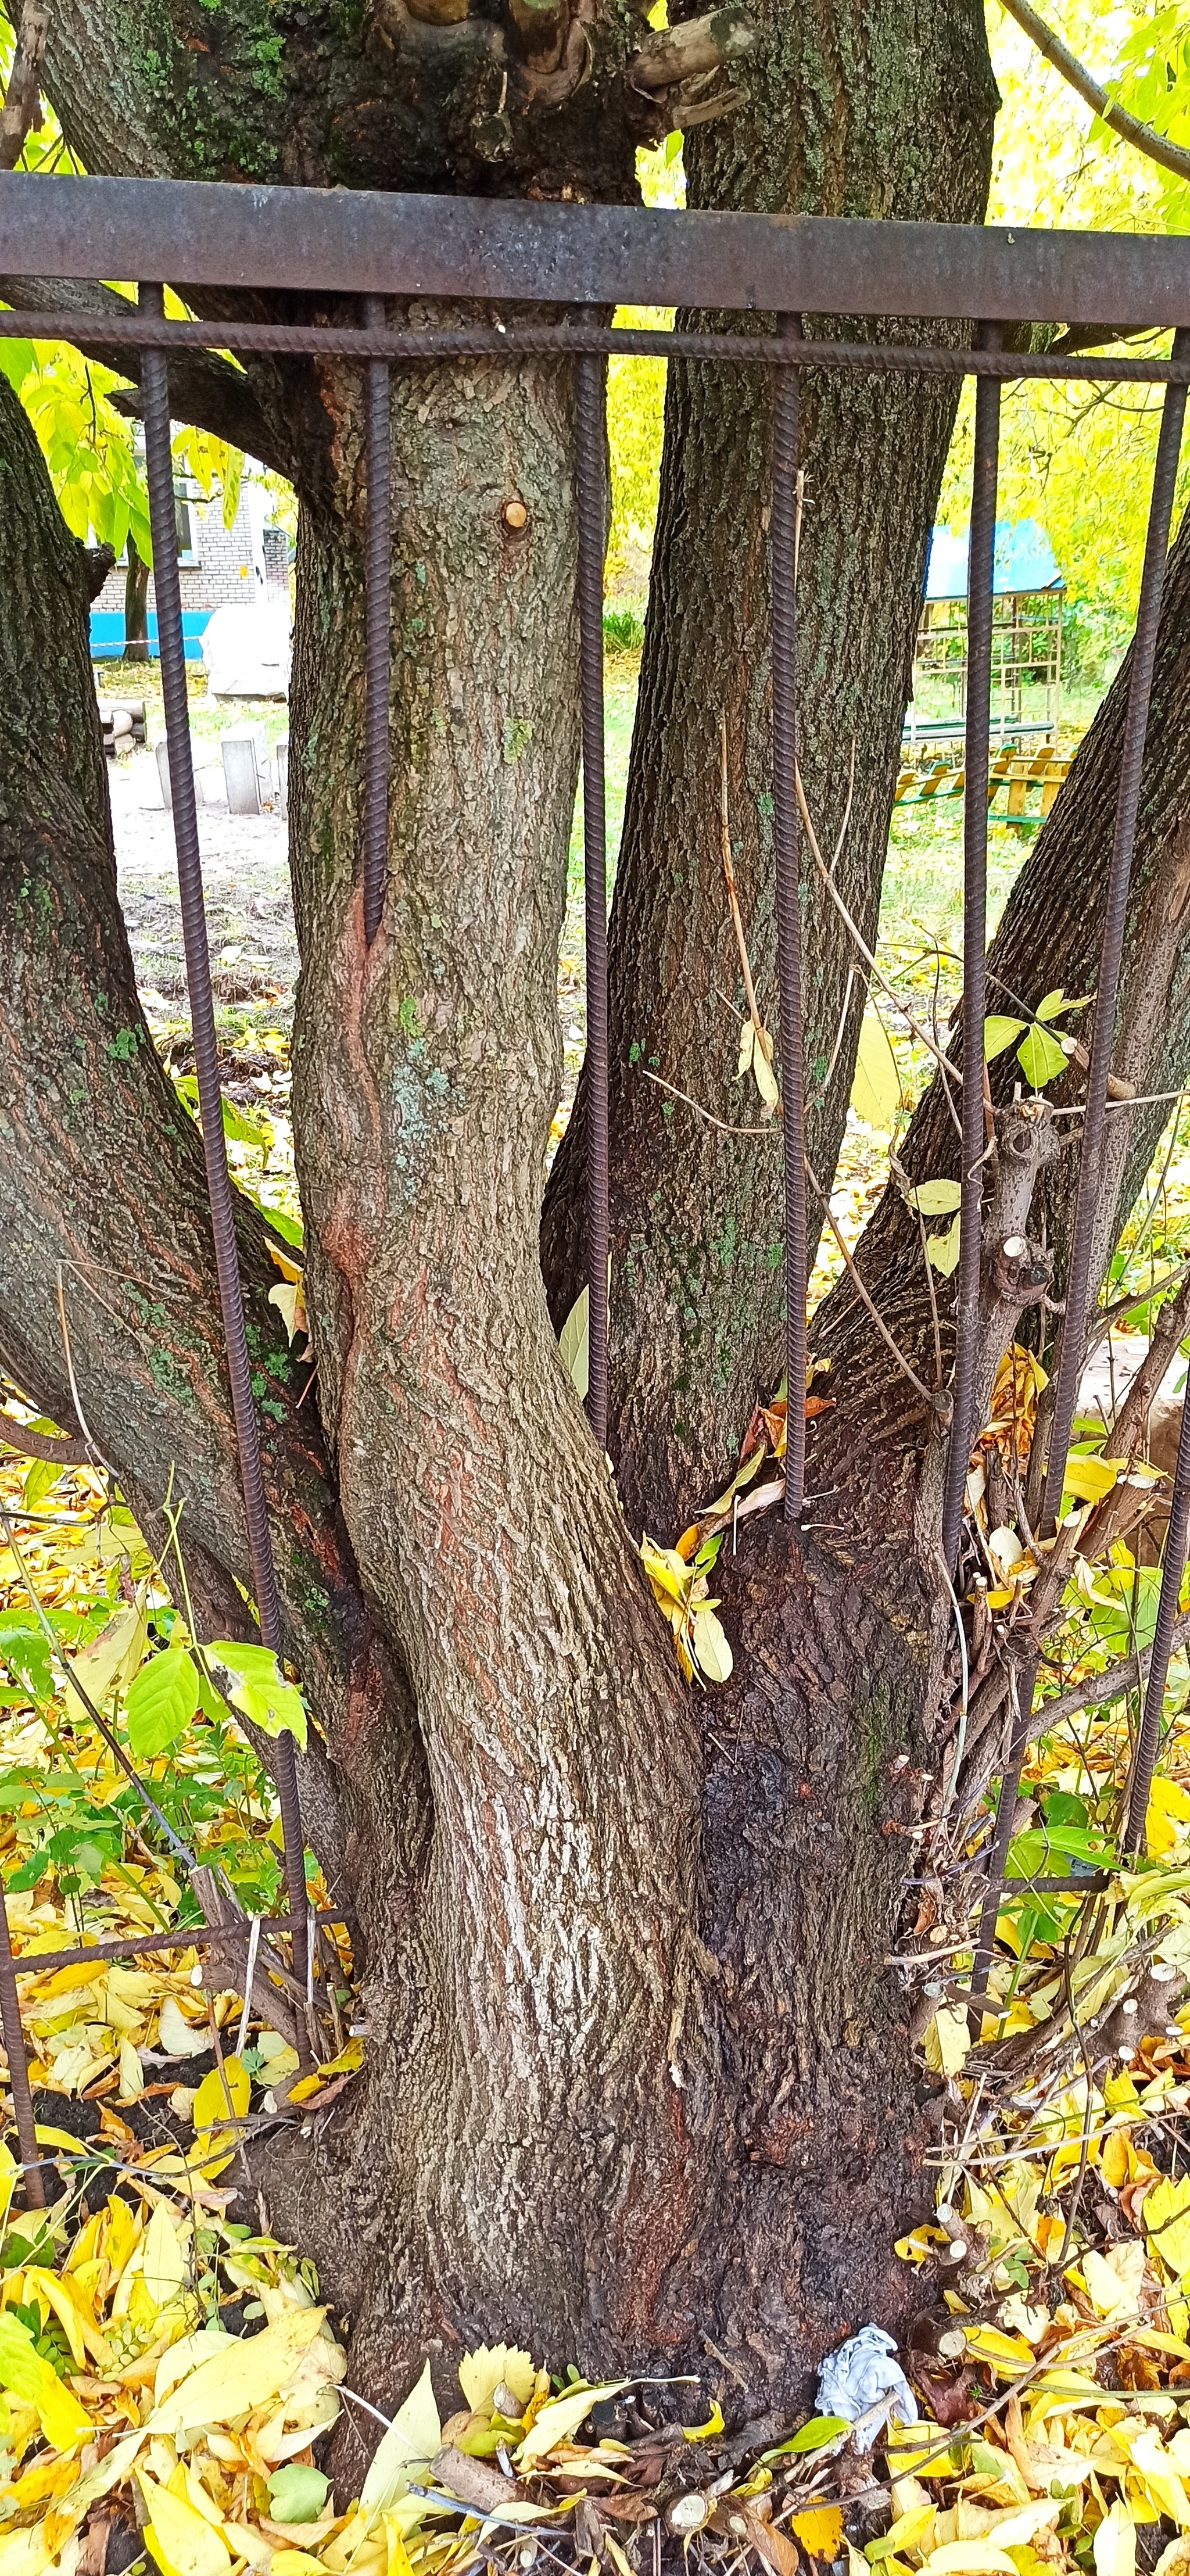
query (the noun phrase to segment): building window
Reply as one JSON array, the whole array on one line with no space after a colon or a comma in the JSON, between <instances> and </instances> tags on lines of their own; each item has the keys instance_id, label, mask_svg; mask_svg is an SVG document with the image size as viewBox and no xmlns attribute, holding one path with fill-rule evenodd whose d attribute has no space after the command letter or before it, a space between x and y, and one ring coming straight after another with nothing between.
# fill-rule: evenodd
<instances>
[{"instance_id":1,"label":"building window","mask_svg":"<svg viewBox=\"0 0 1190 2576\"><path fill-rule=\"evenodd\" d=\"M201 559L197 541L197 531L193 503L184 485L178 483L175 487L175 512L179 563L181 567L197 566Z\"/></svg>"}]
</instances>

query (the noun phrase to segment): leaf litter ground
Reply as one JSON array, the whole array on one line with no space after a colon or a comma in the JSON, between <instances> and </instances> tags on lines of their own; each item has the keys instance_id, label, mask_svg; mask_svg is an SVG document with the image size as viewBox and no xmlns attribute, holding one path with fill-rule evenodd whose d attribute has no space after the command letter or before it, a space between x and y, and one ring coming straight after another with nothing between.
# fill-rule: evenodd
<instances>
[{"instance_id":1,"label":"leaf litter ground","mask_svg":"<svg viewBox=\"0 0 1190 2576\"><path fill-rule=\"evenodd\" d=\"M897 2250L919 2277L921 2308L905 2357L921 2420L888 2428L868 2455L840 2419L810 2416L766 2449L699 2414L697 2391L586 2387L504 2347L463 2361L459 2408L443 2423L425 2375L381 2438L361 2495L338 2511L317 2452L351 2397L342 2347L298 2250L231 2219L243 2140L275 2118L306 2119L359 2065L346 1934L321 1964L334 2033L305 2079L262 1983L250 2014L194 1947L23 1975L22 2000L51 2208L22 2211L16 2167L0 2153L0 2576L96 2576L141 2557L169 2576L221 2576L224 2568L396 2576L481 2565L650 2570L662 2544L705 2567L888 2569L890 2576L1033 2576L1063 2566L1107 2576L1190 2570L1190 2009L1177 2005L1190 1963L1190 1752L1184 1659L1176 1661L1143 1865L1121 1872L1111 1842L1135 1722L1126 1699L1043 1726L1029 1753L979 2060L964 2005L976 1840L928 1855L897 1942L936 2119L936 2202ZM103 1684L107 1722L120 1734L136 1674L186 1644L168 1590L128 1514L91 1469L2 1466L0 1860L19 1955L200 1923L177 1844L222 1874L250 1915L282 1904L276 1799L229 1706L210 1705L140 1771L159 1813L150 1815L68 1681L74 1657L95 1677L114 1627L129 1647ZM921 808L895 818L879 962L902 1003L872 1010L831 1211L849 1247L886 1182L889 1147L929 1064L910 1024L942 1027L958 990L958 814ZM259 975L240 993L227 955L220 1017L229 1158L298 1257L279 1271L278 1302L301 1349L300 1232L288 1114L288 989ZM723 1677L707 1573L727 1522L764 1498L785 1445L781 1397L756 1414L743 1449L751 1471L648 1567L688 1671ZM1157 1573L1122 1550L1070 1599L1051 1674L1065 1695L1151 1635ZM1190 1120L1176 1116L1116 1265L1124 1326L1148 1328L1153 1284L1190 1246ZM554 1139L565 1127L585 1022L576 870L558 979L567 1076ZM190 1052L180 989L162 993L141 967L158 1047L186 1096ZM1016 1437L1034 1399L1024 1353L1009 1356L985 1438ZM1021 849L993 824L992 897L1003 900ZM1036 1878L1098 1871L1094 1901L1034 1891ZM1028 1588L1021 1556L1000 1567L1003 1615ZM1084 1440L1089 1512L1105 1491L1095 1436ZM626 737L635 674L626 665L612 717ZM830 1240L814 1275L819 1296L843 1259Z\"/></svg>"}]
</instances>

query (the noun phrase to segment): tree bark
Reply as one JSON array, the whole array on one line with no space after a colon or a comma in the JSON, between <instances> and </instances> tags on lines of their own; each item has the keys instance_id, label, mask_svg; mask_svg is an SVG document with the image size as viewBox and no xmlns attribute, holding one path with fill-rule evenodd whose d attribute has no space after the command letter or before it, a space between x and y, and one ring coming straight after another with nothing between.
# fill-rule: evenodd
<instances>
[{"instance_id":1,"label":"tree bark","mask_svg":"<svg viewBox=\"0 0 1190 2576\"><path fill-rule=\"evenodd\" d=\"M130 532L127 541L127 559L124 618L125 630L124 657L126 661L144 662L148 660L147 606L149 567L140 556Z\"/></svg>"},{"instance_id":2,"label":"tree bark","mask_svg":"<svg viewBox=\"0 0 1190 2576\"><path fill-rule=\"evenodd\" d=\"M836 1306L834 1408L815 1428L810 1484L820 1523L794 1547L776 1523L723 1554L723 1593L738 1666L730 1692L704 1703L687 1690L550 1329L537 1249L544 1159L560 1074L554 983L577 762L572 383L559 361L393 369L389 863L379 935L364 946L359 872L364 720L362 376L346 365L251 369L249 391L290 455L302 505L291 731L291 853L301 968L293 1051L295 1131L322 1430L297 1398L268 1297L267 1225L245 1204L237 1213L288 1637L324 1730L366 1944L367 2068L299 2168L270 2170L274 2214L324 2260L324 2286L355 2316L352 2385L394 2400L417 2352L508 2335L593 2369L696 2362L740 2406L793 2395L805 2362L868 2313L897 2317L887 2258L928 2128L884 1951L911 1830L929 1794L949 1687L949 1606L935 1577L938 1445L930 1403ZM86 1414L146 1515L173 1468L213 1588L245 1560L197 1138L151 1054L119 915L76 562L11 399L0 416L13 507L0 510L0 1012L0 1217L15 1246L0 1293L3 1351L49 1411L67 1409L53 1290L60 1263ZM711 1106L735 1099L710 1012L717 979L739 1007L720 887L714 715L727 704L737 873L771 1022L765 554L753 517L768 454L767 386L717 391L705 369L671 393L671 449L615 950L621 1129L613 1331L641 1369L642 1396L619 1402L632 1509L686 1499L776 1372L775 1191L762 1162L722 1156L628 1082L633 1042ZM248 0L204 20L202 63L178 8L58 12L48 72L67 130L95 168L473 184L498 23L373 16L334 43L316 16L286 36ZM806 392L811 480L802 575L806 777L829 833L856 746L857 803L843 882L871 931L924 553L949 416L943 395L827 386ZM906 213L980 209L991 90L976 12L864 6L764 24L753 130L696 162L704 195ZM565 74L576 9L551 72L519 56L500 184L625 188L633 117L615 84L630 33L596 25L592 81L547 111L535 82ZM808 901L815 1141L828 1179L847 1092L846 953Z\"/></svg>"},{"instance_id":3,"label":"tree bark","mask_svg":"<svg viewBox=\"0 0 1190 2576\"><path fill-rule=\"evenodd\" d=\"M1190 522L1184 521L1170 551L1154 674L1115 1028L1113 1071L1136 1095L1109 1108L1107 1145L1091 1276L1101 1282L1120 1230L1138 1194L1190 1063L1190 845L1185 824L1190 781ZM1061 1305L1072 1216L1082 1104L1132 662L1131 646L1078 751L1070 772L1017 877L987 955L989 1009L1024 1019L1058 987L1091 1006L1069 1017L1082 1056L1046 1093L1064 1121L1064 1151L1040 1174L1028 1230L1054 1257L1053 1299ZM890 1184L859 1241L857 1268L909 1361L932 1377L932 1332L919 1225L900 1188ZM897 1156L909 1181L959 1176L959 1140L940 1076L935 1076L917 1106ZM874 1330L850 1281L842 1278L815 1318L814 1347L850 1371L876 1358ZM999 1106L1027 1087L1013 1047L988 1067L992 1098ZM1061 1314L1035 1304L1022 1334L1049 1364L1060 1328ZM953 1282L936 1281L945 1374L953 1357ZM962 1065L957 1008L947 1051Z\"/></svg>"},{"instance_id":4,"label":"tree bark","mask_svg":"<svg viewBox=\"0 0 1190 2576\"><path fill-rule=\"evenodd\" d=\"M676 1531L738 1442L755 1400L774 1391L782 1366L781 1176L770 1135L724 1133L661 1087L668 1082L735 1131L762 1123L755 1085L736 1079L739 1024L746 1009L720 859L719 715L727 718L734 865L762 1015L776 1033L767 517L772 383L768 370L670 367L663 472L633 755L610 929L612 1201L611 1452L629 1525ZM806 476L798 592L798 717L803 775L821 839L832 844L852 795L838 883L867 940L873 940L931 526L958 393L943 381L802 374L801 456ZM752 101L729 124L686 139L691 204L979 222L986 202L995 96L980 9L943 0L873 1L850 13L769 3L754 10L764 35L744 70ZM802 857L809 1158L824 1176L835 1169L865 998L859 963ZM581 1203L587 1122L582 1084L547 1192L542 1259L558 1327L584 1279ZM907 326L808 316L811 336L902 336Z\"/></svg>"},{"instance_id":5,"label":"tree bark","mask_svg":"<svg viewBox=\"0 0 1190 2576\"><path fill-rule=\"evenodd\" d=\"M60 1421L74 1422L58 1302L60 1279L73 1361L90 1429L149 1533L164 1545L163 1499L182 1505L183 1546L217 1634L243 1613L235 1586L249 1571L198 1130L159 1067L139 1000L116 888L106 772L89 658L86 557L64 527L26 418L8 384L0 382L0 1238L0 1355L15 1381ZM326 1741L358 1724L373 1699L404 1701L403 1685L364 1608L311 1404L297 1409L301 1386L270 1291L277 1282L264 1219L242 1198L235 1209L286 1633ZM309 1830L337 1881L343 1877L343 1829L318 1741L303 1768Z\"/></svg>"},{"instance_id":6,"label":"tree bark","mask_svg":"<svg viewBox=\"0 0 1190 2576\"><path fill-rule=\"evenodd\" d=\"M415 1903L419 2012L390 1984L372 1996L378 2115L365 2158L384 2180L359 2331L373 2374L404 2360L410 2328L465 2315L554 2343L590 2316L597 2282L610 2342L646 2339L653 2277L676 2253L703 2195L706 2068L717 2052L704 1956L694 1930L700 1764L694 1717L546 1315L536 1242L546 1141L561 1077L554 987L577 759L572 383L566 366L482 364L464 396L450 367L396 374L393 395L392 691L394 773L386 907L374 946L364 949L357 851L362 751L363 629L360 380L340 371L339 507L303 506L297 573L292 854L302 970L294 1035L294 1109L319 1386L345 1522L373 1600L411 1676L431 1784L433 1827ZM392 1754L383 1727L347 1761L358 1797L375 1800L371 1867L386 1880L392 1867L383 1808ZM516 494L529 516L511 531L504 506Z\"/></svg>"}]
</instances>

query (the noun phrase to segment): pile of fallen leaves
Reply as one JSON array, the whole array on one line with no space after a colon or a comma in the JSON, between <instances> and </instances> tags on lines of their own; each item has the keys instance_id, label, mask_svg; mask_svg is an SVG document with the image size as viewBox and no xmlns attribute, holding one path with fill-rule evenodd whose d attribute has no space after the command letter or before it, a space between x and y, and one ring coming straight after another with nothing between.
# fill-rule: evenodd
<instances>
[{"instance_id":1,"label":"pile of fallen leaves","mask_svg":"<svg viewBox=\"0 0 1190 2576\"><path fill-rule=\"evenodd\" d=\"M461 2405L443 2423L427 2367L379 2439L358 2496L340 2508L315 2454L347 2405L372 2418L344 2385L346 2359L308 2267L270 2236L233 2223L202 2159L192 2157L182 2192L162 2187L161 2171L126 2166L114 2191L88 2218L70 2181L51 2212L6 2214L0 2257L0 2569L8 2576L126 2567L143 2549L165 2576L217 2576L246 2567L280 2576L439 2576L476 2565L599 2564L636 2576L629 2550L647 2525L737 2556L742 2543L780 2576L794 2576L798 2547L772 2518L774 2496L789 2489L788 2525L807 2551L830 2557L841 2546L842 2512L797 2503L806 2481L798 2436L741 2476L730 2466L706 2486L697 2482L696 2449L723 2436L720 2411L693 2427L651 2420L635 2384L554 2380L525 2352L503 2346L468 2353L457 2368ZM3 2188L11 2195L16 2169L2 2159Z\"/></svg>"}]
</instances>

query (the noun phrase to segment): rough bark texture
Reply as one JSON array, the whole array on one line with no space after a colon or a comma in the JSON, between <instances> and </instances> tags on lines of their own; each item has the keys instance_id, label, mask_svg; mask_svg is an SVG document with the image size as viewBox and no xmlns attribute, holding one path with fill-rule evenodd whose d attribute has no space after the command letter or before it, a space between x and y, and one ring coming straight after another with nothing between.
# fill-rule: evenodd
<instances>
[{"instance_id":1,"label":"rough bark texture","mask_svg":"<svg viewBox=\"0 0 1190 2576\"><path fill-rule=\"evenodd\" d=\"M1132 1084L1139 1105L1113 1105L1092 1270L1092 1284L1102 1279L1122 1221L1133 1203L1172 1111L1167 1095L1183 1082L1190 1057L1190 849L1186 821L1190 771L1190 523L1184 523L1170 553L1155 669L1116 1023L1113 1071ZM1011 891L988 955L989 1006L1022 1018L1059 985L1074 998L1095 994L1116 794L1132 664L1130 649L1078 752L1071 773ZM933 1344L919 1223L898 1188L890 1186L862 1236L857 1265L890 1328L919 1373L933 1379ZM1065 1118L1063 1151L1040 1178L1028 1231L1054 1253L1054 1299L1061 1299L1077 1169L1078 1118ZM959 1176L959 1138L937 1076L914 1112L899 1158L910 1181ZM883 1374L887 1359L852 1285L843 1278L815 1318L815 1346L852 1374L870 1363ZM1000 1104L1025 1085L1014 1050L1009 1049L989 1067L993 1099ZM1022 1334L1050 1359L1061 1318L1035 1305ZM1046 1094L1059 1112L1076 1111L1084 1095L1084 1070L1076 1063ZM953 1283L937 1282L944 1369L953 1355ZM1070 1016L1069 1027L1085 1051L1093 1022L1093 1007ZM952 1058L961 1064L956 1018Z\"/></svg>"},{"instance_id":2,"label":"rough bark texture","mask_svg":"<svg viewBox=\"0 0 1190 2576\"><path fill-rule=\"evenodd\" d=\"M612 1454L629 1525L674 1531L730 1453L759 1394L771 1392L783 1367L780 1166L770 1135L725 1135L648 1078L656 1073L733 1128L758 1123L756 1088L736 1079L738 1024L746 1008L720 861L719 711L727 715L734 861L761 1009L776 1030L766 497L772 396L768 373L690 365L670 370L662 486L633 759L611 922ZM799 753L811 809L826 846L842 824L854 757L854 796L838 881L866 938L873 938L929 536L957 397L953 384L803 375L801 455L806 477L798 597ZM751 102L729 125L687 138L690 203L834 214L981 221L986 200L995 99L980 8L939 0L787 9L779 3L757 9L765 34L746 70ZM834 1170L865 997L845 931L820 896L805 856L807 1149L824 1179ZM581 1091L547 1196L542 1252L555 1322L560 1324L584 1276L580 1213L586 1122ZM842 317L810 317L810 334L860 336L869 328Z\"/></svg>"},{"instance_id":3,"label":"rough bark texture","mask_svg":"<svg viewBox=\"0 0 1190 2576\"><path fill-rule=\"evenodd\" d=\"M326 2260L326 2288L355 2312L352 2385L395 2399L418 2349L506 2335L594 2367L692 2358L741 2406L794 2395L805 2361L868 2313L896 2316L886 2259L926 2131L883 1950L903 1852L934 1766L949 1613L933 1580L938 1458L929 1405L837 1307L833 1409L815 1428L805 1555L774 1525L722 1566L738 1679L724 1698L697 1704L680 1684L607 1475L556 1353L537 1255L543 1159L559 1081L554 979L576 770L573 418L562 368L485 362L392 377L391 849L380 933L365 951L358 878L363 746L362 383L349 367L252 369L249 389L303 501L292 719L292 856L301 965L294 1049L295 1130L324 1431L294 1408L260 1218L238 1213L289 1638L325 1726L366 1943L369 2067L300 2172L274 2173L274 2214ZM0 754L0 1219L13 1245L0 1286L0 1348L49 1410L67 1413L53 1290L61 1262L87 1416L146 1511L176 1464L197 1551L226 1589L244 1561L197 1138L151 1056L118 912L78 571L20 416L0 384ZM621 1419L633 1507L703 1479L776 1366L775 1214L766 1165L723 1155L627 1081L632 1042L711 1106L733 1099L712 992L738 1003L720 892L714 715L727 703L742 899L770 1016L764 551L755 511L767 450L767 394L697 378L674 391L659 574L616 945L621 1141L613 1328L642 1385ZM481 68L512 38L492 17L443 28L418 19L127 0L68 1L55 19L48 77L68 133L94 169L473 182ZM809 390L811 476L803 576L808 780L829 832L856 739L858 800L844 881L871 928L920 577L949 410L941 395ZM751 126L697 166L703 196L883 212L979 212L991 92L977 13L917 4L767 16ZM512 138L495 182L626 188L631 118L600 72L630 41L626 20L595 29L592 78L550 125L530 78L509 83ZM823 1090L850 962L808 903L813 1052ZM846 1034L812 1133L828 1166L847 1091ZM1055 824L1027 874L1052 888Z\"/></svg>"},{"instance_id":4,"label":"rough bark texture","mask_svg":"<svg viewBox=\"0 0 1190 2576\"><path fill-rule=\"evenodd\" d=\"M140 1005L117 895L104 758L87 649L87 562L61 521L27 421L8 385L0 381L0 1222L0 1354L17 1381L66 1424L74 1420L56 1293L60 1274L73 1358L91 1433L162 1541L161 1506L168 1491L183 1505L182 1534L219 1634L239 1608L233 1582L247 1574L247 1544L232 1436L199 1133L158 1064ZM294 1410L302 1384L269 1292L277 1280L263 1219L241 1199L237 1226L288 1646L299 1659L317 1716L332 1739L360 1694L368 1699L394 1690L365 1614L311 1405ZM316 1746L306 1770L310 1827L333 1869L341 1851L335 1807Z\"/></svg>"},{"instance_id":5,"label":"rough bark texture","mask_svg":"<svg viewBox=\"0 0 1190 2576\"><path fill-rule=\"evenodd\" d=\"M548 1322L537 1255L541 1176L560 1070L554 991L577 756L573 693L558 686L575 659L571 387L566 369L488 366L402 379L394 394L393 698L395 775L388 894L377 942L364 951L356 855L363 691L358 382L340 385L340 508L303 512L294 698L294 871L302 970L294 1041L295 1117L319 1383L345 1519L370 1592L410 1672L431 1785L434 1821L415 1900L416 2013L382 1948L368 1999L381 2070L403 2063L398 2108L383 2071L384 2135L371 2154L375 2217L364 2338L372 2370L412 2324L462 2315L556 2336L585 2311L593 2277L621 2340L641 2330L655 2268L676 2251L700 2197L706 1966L693 1932L700 1757L693 1717ZM345 1760L373 1810L372 1865L384 1890L390 1868L393 1747L382 1714ZM514 535L502 512L517 493L530 515ZM696 2071L680 2096L673 2070L678 2056Z\"/></svg>"}]
</instances>

